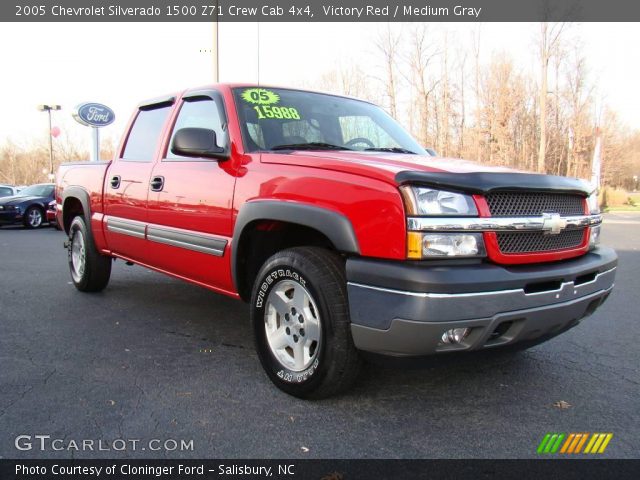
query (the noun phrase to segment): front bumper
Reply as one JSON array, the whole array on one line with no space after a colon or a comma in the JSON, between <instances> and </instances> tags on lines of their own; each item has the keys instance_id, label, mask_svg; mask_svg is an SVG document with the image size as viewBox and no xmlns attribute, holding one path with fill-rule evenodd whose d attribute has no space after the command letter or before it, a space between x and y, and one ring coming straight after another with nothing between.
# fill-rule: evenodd
<instances>
[{"instance_id":1,"label":"front bumper","mask_svg":"<svg viewBox=\"0 0 640 480\"><path fill-rule=\"evenodd\" d=\"M15 211L0 211L0 224L5 225L10 225L21 222L23 220L23 216L21 212Z\"/></svg>"},{"instance_id":2,"label":"front bumper","mask_svg":"<svg viewBox=\"0 0 640 480\"><path fill-rule=\"evenodd\" d=\"M469 351L549 338L565 331L596 310L606 299L613 288L618 257L612 249L600 247L579 258L556 263L511 267L483 263L433 266L423 262L386 262L356 258L347 260L348 291L354 343L361 350L396 356L415 356L454 351ZM442 344L441 339L443 332L455 328L469 328L470 332L460 344Z\"/></svg>"}]
</instances>

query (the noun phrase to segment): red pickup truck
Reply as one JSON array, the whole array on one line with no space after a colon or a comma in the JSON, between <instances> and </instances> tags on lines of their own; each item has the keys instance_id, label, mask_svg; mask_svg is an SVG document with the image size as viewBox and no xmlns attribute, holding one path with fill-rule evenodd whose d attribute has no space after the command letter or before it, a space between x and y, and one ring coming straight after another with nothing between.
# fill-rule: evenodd
<instances>
[{"instance_id":1,"label":"red pickup truck","mask_svg":"<svg viewBox=\"0 0 640 480\"><path fill-rule=\"evenodd\" d=\"M394 356L416 356L533 345L568 330L599 307L612 291L617 262L615 251L598 245L601 220L591 187L582 180L512 171L455 159L434 158L378 106L356 99L299 90L259 86L222 84L194 89L139 104L112 162L61 165L57 178L57 221L68 234L68 254L72 281L80 291L95 292L107 287L113 259L121 258L250 303L252 329L259 358L270 379L282 390L303 398L323 398L345 389L357 375L362 351Z\"/></svg>"}]
</instances>

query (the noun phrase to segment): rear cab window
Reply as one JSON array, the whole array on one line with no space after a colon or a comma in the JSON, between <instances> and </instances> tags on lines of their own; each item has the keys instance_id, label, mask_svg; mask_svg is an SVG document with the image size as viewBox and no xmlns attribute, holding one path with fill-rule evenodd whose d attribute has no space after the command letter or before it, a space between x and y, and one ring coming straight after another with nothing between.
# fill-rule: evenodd
<instances>
[{"instance_id":1,"label":"rear cab window","mask_svg":"<svg viewBox=\"0 0 640 480\"><path fill-rule=\"evenodd\" d=\"M166 104L155 108L148 108L140 109L130 130L121 159L125 161L152 162L166 121L173 105Z\"/></svg>"}]
</instances>

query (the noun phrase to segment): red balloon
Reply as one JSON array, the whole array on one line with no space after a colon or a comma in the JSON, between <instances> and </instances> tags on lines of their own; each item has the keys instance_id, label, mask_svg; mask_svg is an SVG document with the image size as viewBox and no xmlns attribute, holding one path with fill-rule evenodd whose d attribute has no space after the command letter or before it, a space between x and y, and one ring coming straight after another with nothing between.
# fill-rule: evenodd
<instances>
[{"instance_id":1,"label":"red balloon","mask_svg":"<svg viewBox=\"0 0 640 480\"><path fill-rule=\"evenodd\" d=\"M61 131L59 127L55 126L51 129L51 136L55 138L57 138L61 133Z\"/></svg>"}]
</instances>

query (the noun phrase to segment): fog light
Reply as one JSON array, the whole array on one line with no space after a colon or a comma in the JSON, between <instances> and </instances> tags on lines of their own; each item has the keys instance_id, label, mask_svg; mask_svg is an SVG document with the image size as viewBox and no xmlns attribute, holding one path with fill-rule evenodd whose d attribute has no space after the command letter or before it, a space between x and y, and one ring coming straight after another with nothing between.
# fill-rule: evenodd
<instances>
[{"instance_id":1,"label":"fog light","mask_svg":"<svg viewBox=\"0 0 640 480\"><path fill-rule=\"evenodd\" d=\"M596 245L600 243L600 238L601 226L599 225L591 227L589 244L591 249L592 248L596 246Z\"/></svg>"},{"instance_id":2,"label":"fog light","mask_svg":"<svg viewBox=\"0 0 640 480\"><path fill-rule=\"evenodd\" d=\"M470 329L468 328L456 328L454 329L450 329L443 333L441 340L443 344L459 344L469 335Z\"/></svg>"}]
</instances>

